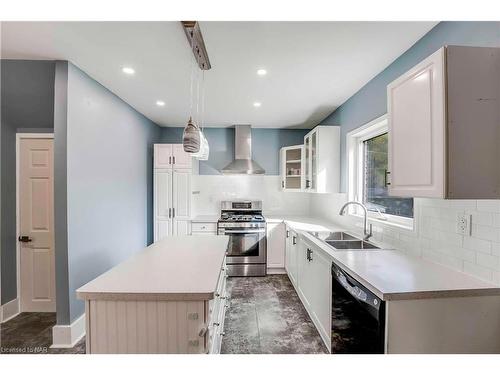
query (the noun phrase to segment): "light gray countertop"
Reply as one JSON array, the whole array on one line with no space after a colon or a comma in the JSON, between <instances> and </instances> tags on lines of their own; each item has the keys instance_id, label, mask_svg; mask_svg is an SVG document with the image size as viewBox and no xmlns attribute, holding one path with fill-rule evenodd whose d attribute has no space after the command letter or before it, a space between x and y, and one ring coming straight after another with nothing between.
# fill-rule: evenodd
<instances>
[{"instance_id":1,"label":"light gray countertop","mask_svg":"<svg viewBox=\"0 0 500 375\"><path fill-rule=\"evenodd\" d=\"M138 300L209 300L213 298L229 241L229 236L217 236L193 235L168 237L149 246L135 255L78 289L76 295L81 299Z\"/></svg>"},{"instance_id":2,"label":"light gray countertop","mask_svg":"<svg viewBox=\"0 0 500 375\"><path fill-rule=\"evenodd\" d=\"M307 232L312 231L342 231L343 228L319 219L306 217L266 215L267 222L284 222L293 229L323 250L331 259L383 300L400 300L473 296L500 295L500 287L442 265L409 255L397 250L337 250Z\"/></svg>"}]
</instances>

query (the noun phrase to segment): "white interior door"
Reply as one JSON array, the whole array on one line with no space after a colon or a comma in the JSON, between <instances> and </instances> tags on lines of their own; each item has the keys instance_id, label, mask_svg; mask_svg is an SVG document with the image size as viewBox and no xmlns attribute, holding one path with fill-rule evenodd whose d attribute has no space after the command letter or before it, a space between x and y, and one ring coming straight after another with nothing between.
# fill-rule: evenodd
<instances>
[{"instance_id":1,"label":"white interior door","mask_svg":"<svg viewBox=\"0 0 500 375\"><path fill-rule=\"evenodd\" d=\"M154 213L155 217L154 238L155 242L163 238L172 234L172 188L172 170L168 169L157 170L154 171Z\"/></svg>"},{"instance_id":2,"label":"white interior door","mask_svg":"<svg viewBox=\"0 0 500 375\"><path fill-rule=\"evenodd\" d=\"M53 139L20 138L19 143L19 152L18 156L19 168L18 190L19 194L20 277L20 292L21 312L54 312L56 308L55 299L55 271L53 177L54 173L53 158Z\"/></svg>"},{"instance_id":3,"label":"white interior door","mask_svg":"<svg viewBox=\"0 0 500 375\"><path fill-rule=\"evenodd\" d=\"M389 133L388 160L390 176L389 194L393 196L422 197L429 197L442 198L445 192L445 120L444 49L440 49L399 78L388 85L388 115Z\"/></svg>"},{"instance_id":4,"label":"white interior door","mask_svg":"<svg viewBox=\"0 0 500 375\"><path fill-rule=\"evenodd\" d=\"M182 144L172 144L173 166L175 168L184 168L188 169L192 168L192 158L191 154L185 152Z\"/></svg>"}]
</instances>

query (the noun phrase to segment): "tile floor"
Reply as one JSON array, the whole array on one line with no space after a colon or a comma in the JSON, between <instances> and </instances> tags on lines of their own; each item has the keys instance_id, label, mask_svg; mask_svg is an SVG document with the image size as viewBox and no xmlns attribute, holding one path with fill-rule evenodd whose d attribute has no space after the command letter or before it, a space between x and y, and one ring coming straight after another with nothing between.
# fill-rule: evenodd
<instances>
[{"instance_id":1,"label":"tile floor","mask_svg":"<svg viewBox=\"0 0 500 375\"><path fill-rule=\"evenodd\" d=\"M271 275L266 277L229 278L227 288L231 298L231 307L227 312L224 329L225 335L223 339L221 353L226 354L325 354L327 350L318 332L309 317L290 281L286 275Z\"/></svg>"},{"instance_id":2,"label":"tile floor","mask_svg":"<svg viewBox=\"0 0 500 375\"><path fill-rule=\"evenodd\" d=\"M82 338L73 348L65 349L51 349L52 339L52 328L56 323L56 313L22 313L7 322L0 324L0 354L16 354L20 353L25 354L29 353L38 354L85 354L85 338Z\"/></svg>"}]
</instances>

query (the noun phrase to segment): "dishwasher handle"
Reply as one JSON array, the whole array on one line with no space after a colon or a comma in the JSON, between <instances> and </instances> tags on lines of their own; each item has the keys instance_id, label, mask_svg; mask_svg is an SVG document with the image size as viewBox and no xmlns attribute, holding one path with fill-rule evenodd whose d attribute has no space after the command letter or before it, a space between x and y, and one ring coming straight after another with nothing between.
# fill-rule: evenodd
<instances>
[{"instance_id":1,"label":"dishwasher handle","mask_svg":"<svg viewBox=\"0 0 500 375\"><path fill-rule=\"evenodd\" d=\"M346 272L339 267L332 263L332 277L350 294L360 302L370 305L372 309L379 310L384 302L377 297L377 296L356 280Z\"/></svg>"}]
</instances>

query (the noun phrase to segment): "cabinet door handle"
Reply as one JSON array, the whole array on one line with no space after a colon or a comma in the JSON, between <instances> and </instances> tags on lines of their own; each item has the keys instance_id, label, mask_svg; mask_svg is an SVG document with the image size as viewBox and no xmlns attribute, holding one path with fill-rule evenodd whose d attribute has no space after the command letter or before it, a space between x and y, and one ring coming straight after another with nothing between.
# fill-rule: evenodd
<instances>
[{"instance_id":1,"label":"cabinet door handle","mask_svg":"<svg viewBox=\"0 0 500 375\"><path fill-rule=\"evenodd\" d=\"M172 218L176 217L175 216L175 208L172 208Z\"/></svg>"},{"instance_id":2,"label":"cabinet door handle","mask_svg":"<svg viewBox=\"0 0 500 375\"><path fill-rule=\"evenodd\" d=\"M169 218L171 218L171 208L169 208Z\"/></svg>"},{"instance_id":3,"label":"cabinet door handle","mask_svg":"<svg viewBox=\"0 0 500 375\"><path fill-rule=\"evenodd\" d=\"M306 180L306 188L310 188L310 180Z\"/></svg>"},{"instance_id":4,"label":"cabinet door handle","mask_svg":"<svg viewBox=\"0 0 500 375\"><path fill-rule=\"evenodd\" d=\"M293 236L292 240L292 244L295 245L296 245L296 236Z\"/></svg>"},{"instance_id":5,"label":"cabinet door handle","mask_svg":"<svg viewBox=\"0 0 500 375\"><path fill-rule=\"evenodd\" d=\"M384 186L386 186L386 187L390 185L390 182L388 182L388 176L391 172L387 170L385 170L384 177Z\"/></svg>"},{"instance_id":6,"label":"cabinet door handle","mask_svg":"<svg viewBox=\"0 0 500 375\"><path fill-rule=\"evenodd\" d=\"M282 181L282 188L286 187L284 185L284 181Z\"/></svg>"},{"instance_id":7,"label":"cabinet door handle","mask_svg":"<svg viewBox=\"0 0 500 375\"><path fill-rule=\"evenodd\" d=\"M169 158L169 164L172 164L172 159L171 161L172 157L170 155Z\"/></svg>"},{"instance_id":8,"label":"cabinet door handle","mask_svg":"<svg viewBox=\"0 0 500 375\"><path fill-rule=\"evenodd\" d=\"M307 254L306 257L309 262L313 260L312 257L313 250L312 252L312 250L308 248L307 250Z\"/></svg>"},{"instance_id":9,"label":"cabinet door handle","mask_svg":"<svg viewBox=\"0 0 500 375\"><path fill-rule=\"evenodd\" d=\"M175 158L175 156L173 156L173 164L175 164L176 163Z\"/></svg>"},{"instance_id":10,"label":"cabinet door handle","mask_svg":"<svg viewBox=\"0 0 500 375\"><path fill-rule=\"evenodd\" d=\"M289 238L290 234L289 230L286 230L286 238Z\"/></svg>"}]
</instances>

